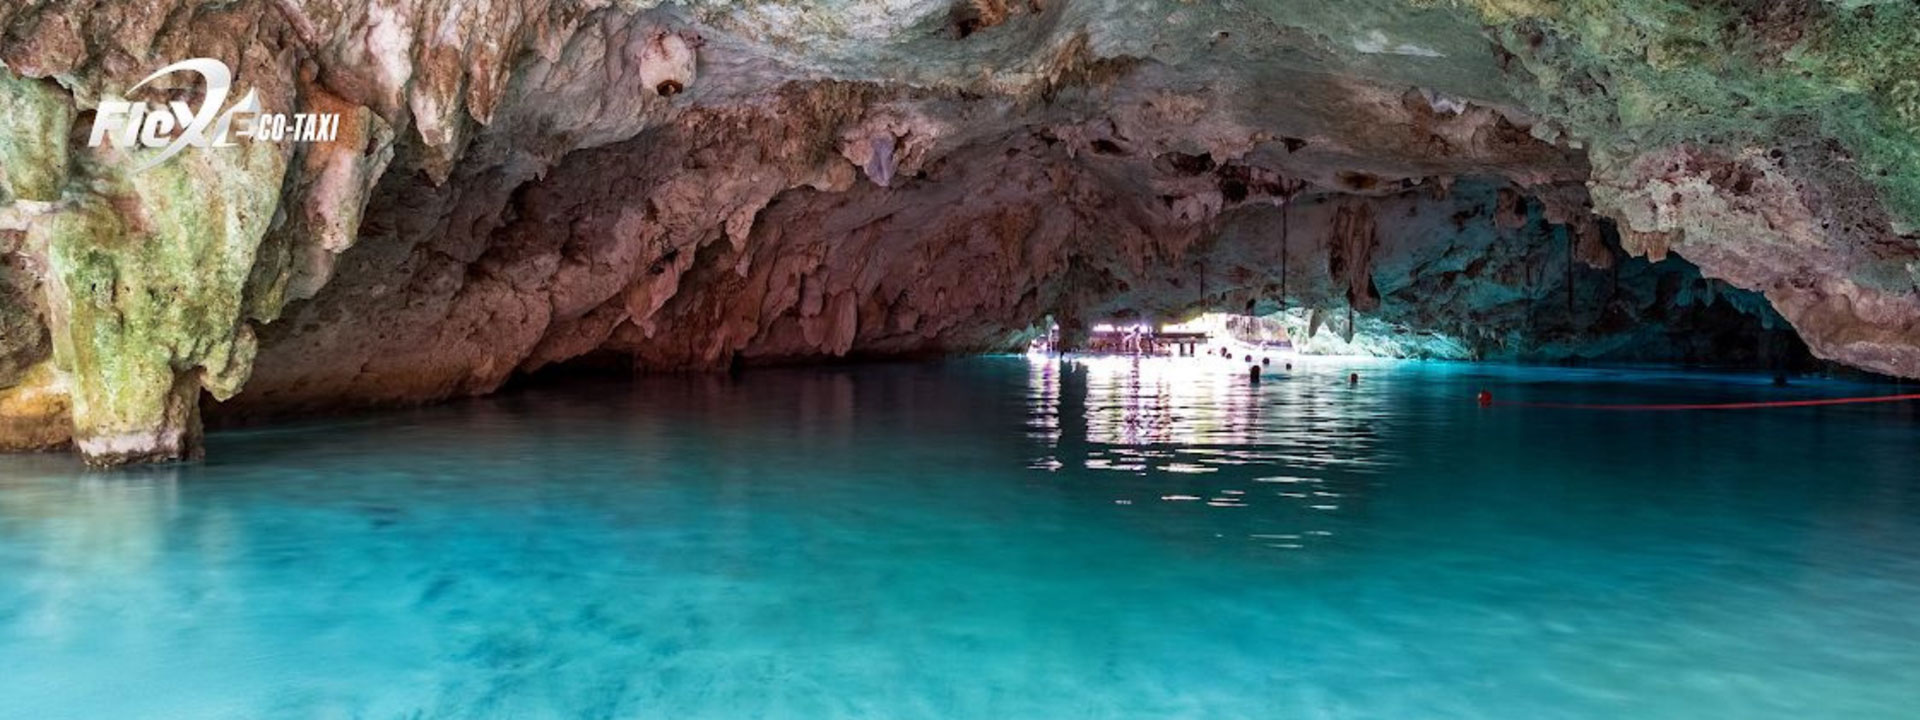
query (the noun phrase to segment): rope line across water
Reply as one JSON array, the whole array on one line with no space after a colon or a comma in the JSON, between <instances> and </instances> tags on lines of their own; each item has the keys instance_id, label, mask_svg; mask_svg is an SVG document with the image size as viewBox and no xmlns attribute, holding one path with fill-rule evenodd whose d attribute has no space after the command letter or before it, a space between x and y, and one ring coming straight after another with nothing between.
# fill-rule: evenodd
<instances>
[{"instance_id":1,"label":"rope line across water","mask_svg":"<svg viewBox=\"0 0 1920 720\"><path fill-rule=\"evenodd\" d=\"M1484 392L1478 399L1482 407L1514 407L1616 411L1672 411L1695 410L1727 410L1822 406L1909 401L1920 400L1920 393L1879 396L1807 399L1800 400L1685 404L1597 404L1501 401L1493 399L1490 394Z\"/></svg>"}]
</instances>

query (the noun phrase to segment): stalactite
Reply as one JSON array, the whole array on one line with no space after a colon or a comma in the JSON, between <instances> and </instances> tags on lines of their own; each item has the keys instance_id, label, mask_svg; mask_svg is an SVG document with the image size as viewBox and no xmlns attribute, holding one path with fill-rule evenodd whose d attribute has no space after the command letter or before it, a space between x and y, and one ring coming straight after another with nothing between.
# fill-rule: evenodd
<instances>
[{"instance_id":1,"label":"stalactite","mask_svg":"<svg viewBox=\"0 0 1920 720\"><path fill-rule=\"evenodd\" d=\"M1524 226L1526 222L1526 211L1524 199L1520 193L1510 188L1501 188L1497 194L1494 217L1497 226L1506 229L1516 229Z\"/></svg>"},{"instance_id":2,"label":"stalactite","mask_svg":"<svg viewBox=\"0 0 1920 720\"><path fill-rule=\"evenodd\" d=\"M1377 245L1377 228L1370 204L1348 203L1339 208L1334 217L1329 258L1329 273L1337 281L1345 281L1347 301L1363 310L1371 310L1378 306L1379 300L1371 279L1371 267L1372 255Z\"/></svg>"},{"instance_id":3,"label":"stalactite","mask_svg":"<svg viewBox=\"0 0 1920 720\"><path fill-rule=\"evenodd\" d=\"M1289 266L1288 260L1290 237L1289 226L1290 228L1289 214L1291 197L1283 197L1280 202L1281 214L1281 256L1279 306L1283 310L1287 307Z\"/></svg>"},{"instance_id":4,"label":"stalactite","mask_svg":"<svg viewBox=\"0 0 1920 720\"><path fill-rule=\"evenodd\" d=\"M1283 310L1287 307L1288 294L1290 231L1290 212L1292 200L1305 188L1305 183L1297 180L1284 179L1280 182L1279 203L1281 214L1281 242L1279 307Z\"/></svg>"},{"instance_id":5,"label":"stalactite","mask_svg":"<svg viewBox=\"0 0 1920 720\"><path fill-rule=\"evenodd\" d=\"M1566 295L1569 324L1570 328L1576 326L1575 309L1574 264L1576 260L1575 239L1573 232L1569 231L1566 234L1567 257L1566 266Z\"/></svg>"}]
</instances>

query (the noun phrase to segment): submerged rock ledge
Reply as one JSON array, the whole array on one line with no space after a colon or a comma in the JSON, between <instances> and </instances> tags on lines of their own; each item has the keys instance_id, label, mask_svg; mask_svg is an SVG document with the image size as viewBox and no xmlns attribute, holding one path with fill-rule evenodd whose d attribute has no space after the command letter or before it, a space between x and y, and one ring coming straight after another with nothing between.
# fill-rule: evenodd
<instances>
[{"instance_id":1,"label":"submerged rock ledge","mask_svg":"<svg viewBox=\"0 0 1920 720\"><path fill-rule=\"evenodd\" d=\"M1071 329L1100 318L1299 308L1399 332L1444 335L1456 351L1475 357L1739 358L1788 323L1814 355L1889 375L1920 378L1920 84L1920 11L1903 2L1777 0L1731 3L1374 0L1222 3L1065 0L655 2L594 0L144 0L122 3L25 0L0 7L0 450L75 446L96 463L165 460L197 454L202 409L258 415L432 400L492 391L517 374L591 355L650 369L705 369L746 362L1014 348L1049 316ZM89 147L93 112L161 66L190 57L216 57L269 109L340 115L333 142L193 149L144 172L132 171L155 151ZM161 80L151 100L195 99L196 87Z\"/></svg>"}]
</instances>

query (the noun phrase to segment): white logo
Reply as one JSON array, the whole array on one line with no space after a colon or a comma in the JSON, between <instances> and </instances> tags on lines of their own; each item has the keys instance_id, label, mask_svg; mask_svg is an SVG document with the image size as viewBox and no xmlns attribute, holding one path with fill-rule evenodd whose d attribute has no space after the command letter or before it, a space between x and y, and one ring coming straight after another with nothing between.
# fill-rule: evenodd
<instances>
[{"instance_id":1,"label":"white logo","mask_svg":"<svg viewBox=\"0 0 1920 720\"><path fill-rule=\"evenodd\" d=\"M221 112L231 88L232 73L224 63L214 58L193 58L162 67L128 90L129 95L156 79L182 70L198 73L207 85L203 104L196 110L183 101L170 101L164 105L104 99L97 108L89 139L88 146L166 148L160 153L133 169L138 174L171 158L189 146L201 148L234 146L234 138L276 142L328 142L336 138L340 124L338 113L263 113L256 91L251 90L235 104Z\"/></svg>"}]
</instances>

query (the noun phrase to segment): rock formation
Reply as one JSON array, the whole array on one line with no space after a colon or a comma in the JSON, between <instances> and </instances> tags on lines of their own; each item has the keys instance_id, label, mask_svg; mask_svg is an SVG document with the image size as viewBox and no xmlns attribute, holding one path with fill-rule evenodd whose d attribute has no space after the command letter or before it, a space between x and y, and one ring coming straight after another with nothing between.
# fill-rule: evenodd
<instances>
[{"instance_id":1,"label":"rock formation","mask_svg":"<svg viewBox=\"0 0 1920 720\"><path fill-rule=\"evenodd\" d=\"M1049 317L1071 330L1106 317L1181 318L1204 310L1279 312L1345 336L1409 338L1376 351L1468 357L1745 358L1784 319L1816 355L1877 372L1920 378L1920 139L1920 89L1909 70L1920 51L1920 11L1903 2L1780 0L1720 3L1377 0L1217 3L1026 0L659 2L644 0L139 0L117 3L15 0L0 6L0 450L74 445L96 463L161 460L194 455L203 412L247 416L426 401L492 391L517 374L589 357L651 370L712 369L742 363L1010 349ZM99 109L164 65L196 56L219 59L268 112L337 114L331 140L195 147L141 172L159 150L95 146L90 137ZM172 75L130 100L198 102L207 90Z\"/></svg>"}]
</instances>

